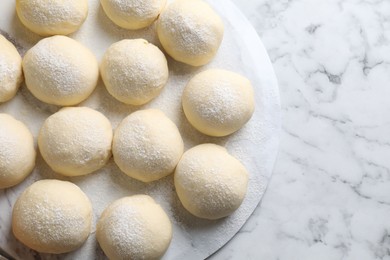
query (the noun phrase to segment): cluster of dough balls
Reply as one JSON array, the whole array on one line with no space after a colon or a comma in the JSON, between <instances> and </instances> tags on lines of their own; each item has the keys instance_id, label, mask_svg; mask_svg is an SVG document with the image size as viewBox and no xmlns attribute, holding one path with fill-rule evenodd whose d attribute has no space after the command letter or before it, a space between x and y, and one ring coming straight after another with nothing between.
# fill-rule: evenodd
<instances>
[{"instance_id":1,"label":"cluster of dough balls","mask_svg":"<svg viewBox=\"0 0 390 260\"><path fill-rule=\"evenodd\" d=\"M158 19L157 26L157 34L165 51L176 60L195 66L200 66L210 62L217 52L222 41L224 28L222 20L209 5L200 0L177 0L166 7L166 0L147 0L143 1L127 0L101 0L101 4L105 12L117 25L129 29L138 29L148 26ZM80 103L90 95L96 86L99 74L97 62L93 54L78 42L64 36L57 35L40 41L31 49L27 52L23 60L23 70L25 75L27 87L36 98L47 103L62 106L71 106ZM121 102L133 105L141 105L150 101L158 95L167 82L169 73L166 59L163 53L155 46L142 39L135 40L123 40L112 45L106 52L102 60L100 68L102 78L109 93ZM16 5L17 14L24 25L33 31L41 35L68 34L78 29L86 18L88 11L88 4L86 0L51 1L37 0L17 0ZM16 80L9 95L15 94L20 80ZM21 70L19 69L20 76L14 78L21 79Z\"/></svg>"},{"instance_id":2,"label":"cluster of dough balls","mask_svg":"<svg viewBox=\"0 0 390 260\"><path fill-rule=\"evenodd\" d=\"M163 47L169 55L176 60L194 66L200 66L209 63L216 54L223 39L224 28L222 20L209 5L200 0L177 0L166 7L167 0L101 0L100 2L106 14L115 24L126 29L137 30L148 26L158 19L157 26L158 36ZM85 20L88 14L88 0L53 0L49 1L41 0L16 0L16 12L21 22L30 30L42 36L59 35L67 35L78 30Z\"/></svg>"},{"instance_id":3,"label":"cluster of dough balls","mask_svg":"<svg viewBox=\"0 0 390 260\"><path fill-rule=\"evenodd\" d=\"M101 0L101 4L106 14L115 24L126 29L140 29L150 25L157 19L157 32L160 42L167 53L175 60L194 66L200 66L209 63L216 54L223 39L224 28L222 20L209 5L202 1L198 0L177 0L165 7L167 0L146 0L142 1L134 0Z\"/></svg>"},{"instance_id":4,"label":"cluster of dough balls","mask_svg":"<svg viewBox=\"0 0 390 260\"><path fill-rule=\"evenodd\" d=\"M12 215L12 229L16 238L24 244L38 252L56 254L67 253L80 247L88 238L91 232L93 209L90 201L84 192L76 185L68 181L50 180L40 180L29 186L19 197L14 205ZM102 213L97 223L96 236L99 243L106 255L111 259L159 259L168 248L172 238L172 225L167 215L160 205L147 195L137 195L130 197L126 197L113 202Z\"/></svg>"},{"instance_id":5,"label":"cluster of dough balls","mask_svg":"<svg viewBox=\"0 0 390 260\"><path fill-rule=\"evenodd\" d=\"M207 219L218 219L230 215L241 205L247 190L248 174L244 166L222 147L214 144L199 145L185 152L183 140L177 127L164 113L156 109L140 110L124 118L113 134L111 123L103 114L87 107L66 107L47 118L39 132L38 145L43 158L53 170L66 176L77 176L89 174L103 167L112 155L120 170L131 177L144 182L156 181L174 172L174 184L179 198L185 209L195 216ZM0 102L8 101L15 95L24 75L27 87L36 98L47 103L62 106L73 106L85 100L96 87L99 76L99 67L95 56L85 47L73 39L63 36L76 31L82 25L88 14L88 0L16 0L16 11L22 23L33 32L45 36L56 35L40 41L26 53L23 61L14 46L0 35ZM208 4L200 0L177 0L166 6L166 0L101 0L101 4L108 17L116 24L124 28L133 30L147 27L157 20L156 27L158 37L164 50L175 60L194 66L201 66L210 62L215 56L223 40L224 27L221 19ZM34 183L21 194L14 206L12 218L12 228L16 238L29 247L40 252L58 254L75 250L85 242L91 232L92 206L86 195L75 185L69 182L53 180L42 180ZM106 255L111 259L158 259L165 253L172 239L172 225L164 210L150 197L143 194L119 199L107 207L98 220L96 235L99 243ZM236 132L248 122L254 111L254 94L250 81L237 73L218 69L209 69L194 76L185 87L182 97L183 110L189 122L199 131L210 136L225 136ZM123 40L112 44L104 54L100 67L101 76L109 93L124 104L141 105L153 100L168 82L169 71L167 59L160 49L143 39ZM0 114L0 188L6 188L20 183L34 168L36 155L32 135L22 123L5 114Z\"/></svg>"}]
</instances>

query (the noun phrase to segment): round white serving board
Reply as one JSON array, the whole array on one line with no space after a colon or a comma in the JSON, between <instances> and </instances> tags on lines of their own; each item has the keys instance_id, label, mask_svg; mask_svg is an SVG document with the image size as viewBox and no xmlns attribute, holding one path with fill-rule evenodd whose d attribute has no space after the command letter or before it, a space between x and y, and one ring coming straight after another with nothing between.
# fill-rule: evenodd
<instances>
[{"instance_id":1,"label":"round white serving board","mask_svg":"<svg viewBox=\"0 0 390 260\"><path fill-rule=\"evenodd\" d=\"M100 82L91 97L79 105L93 108L105 114L111 120L114 129L123 118L135 110L147 108L158 108L165 112L177 125L182 134L187 149L201 143L211 142L223 145L246 166L250 175L248 193L241 207L232 216L216 221L203 220L192 216L183 208L174 191L172 175L150 184L144 184L122 174L111 158L107 166L95 173L83 177L67 178L54 173L38 154L36 167L32 174L22 183L12 188L0 191L0 250L16 259L106 259L97 243L93 230L87 242L78 250L69 254L57 255L39 254L25 247L14 238L11 229L11 218L12 206L19 195L28 185L40 179L54 178L72 181L78 185L90 198L94 208L94 223L109 203L121 197L136 194L148 194L161 204L171 219L174 231L172 242L163 259L203 259L211 255L229 241L238 231L249 217L260 201L270 178L277 153L280 127L280 106L277 82L266 51L251 25L230 1L222 0L208 0L223 19L225 26L225 37L216 58L207 66L196 68L184 65L168 58L170 70L170 79L160 96L148 104L140 107L135 107L122 104L111 97ZM256 108L254 116L244 128L229 137L221 138L212 138L199 133L188 123L182 111L180 102L182 90L190 78L197 73L209 68L223 68L243 74L250 79L255 89L256 97ZM128 38L144 38L160 47L154 25L144 30L130 31L119 28L112 23L105 15L97 0L89 0L90 8L88 18L80 30L70 36L90 48L100 60L105 50L114 42ZM0 113L9 113L26 124L36 138L43 121L54 112L58 111L59 107L47 105L35 99L23 84L15 99L0 105ZM16 15L14 0L0 0L0 32L15 43L22 55L41 38L29 31L21 24Z\"/></svg>"}]
</instances>

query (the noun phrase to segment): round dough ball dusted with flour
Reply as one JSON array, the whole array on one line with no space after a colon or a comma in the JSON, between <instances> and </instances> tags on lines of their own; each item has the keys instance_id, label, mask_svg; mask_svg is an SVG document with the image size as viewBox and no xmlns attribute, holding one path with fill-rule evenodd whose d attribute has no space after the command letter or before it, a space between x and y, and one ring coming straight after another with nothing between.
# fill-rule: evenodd
<instances>
[{"instance_id":1,"label":"round dough ball dusted with flour","mask_svg":"<svg viewBox=\"0 0 390 260\"><path fill-rule=\"evenodd\" d=\"M178 165L175 172L174 179L175 187L179 198L183 205L189 212L198 217L208 219L218 219L232 214L241 204L246 194L248 179L248 175L244 166L236 159L227 152L225 148L214 144L201 144L185 152Z\"/></svg>"},{"instance_id":2,"label":"round dough ball dusted with flour","mask_svg":"<svg viewBox=\"0 0 390 260\"><path fill-rule=\"evenodd\" d=\"M42 180L36 182L27 188L20 196L17 200L14 206L12 216L12 229L14 234L17 239L27 246L39 252L57 254L69 252L74 250L81 246L87 239L91 231L92 215L92 206L87 196L75 184L66 181L52 180Z\"/></svg>"},{"instance_id":3,"label":"round dough ball dusted with flour","mask_svg":"<svg viewBox=\"0 0 390 260\"><path fill-rule=\"evenodd\" d=\"M17 92L21 83L23 79L22 68L22 59L15 46L4 37L0 34L0 103L5 102L13 98Z\"/></svg>"},{"instance_id":4,"label":"round dough ball dusted with flour","mask_svg":"<svg viewBox=\"0 0 390 260\"><path fill-rule=\"evenodd\" d=\"M31 173L35 165L36 152L34 146L33 136L25 125L21 122L14 119L13 117L6 114L0 114L0 189L11 187L21 182Z\"/></svg>"},{"instance_id":5,"label":"round dough ball dusted with flour","mask_svg":"<svg viewBox=\"0 0 390 260\"><path fill-rule=\"evenodd\" d=\"M102 6L104 10L107 15L114 23L123 28L128 29L135 30L143 28L148 26L152 24L157 18L166 4L166 0L104 0L100 0Z\"/></svg>"},{"instance_id":6,"label":"round dough ball dusted with flour","mask_svg":"<svg viewBox=\"0 0 390 260\"><path fill-rule=\"evenodd\" d=\"M124 173L131 177L144 182L149 182L157 180L170 174L173 172L183 153L184 147L183 141L179 132L176 126L163 112L153 109L141 110L133 113L124 119L120 124L115 131L113 143L113 154L115 162Z\"/></svg>"},{"instance_id":7,"label":"round dough ball dusted with flour","mask_svg":"<svg viewBox=\"0 0 390 260\"><path fill-rule=\"evenodd\" d=\"M16 0L16 11L18 16L21 21L27 28L36 33L43 36L56 35L66 35L76 31L82 25L86 18L88 13L88 0L49 0L51 1L43 0Z\"/></svg>"},{"instance_id":8,"label":"round dough ball dusted with flour","mask_svg":"<svg viewBox=\"0 0 390 260\"><path fill-rule=\"evenodd\" d=\"M147 103L158 95L167 82L169 73L168 68L167 61L163 53L157 47L143 39L137 39L135 40L123 40L112 45L106 52L102 60L100 69L102 78L109 93L118 100L127 104L136 105L141 105Z\"/></svg>"},{"instance_id":9,"label":"round dough ball dusted with flour","mask_svg":"<svg viewBox=\"0 0 390 260\"><path fill-rule=\"evenodd\" d=\"M97 224L96 237L102 249L109 259L131 259L135 260L142 259L160 259L168 248L172 237L172 226L168 217L162 208L150 197L146 195L134 195L136 196L127 197L117 200L107 207L102 214Z\"/></svg>"},{"instance_id":10,"label":"round dough ball dusted with flour","mask_svg":"<svg viewBox=\"0 0 390 260\"><path fill-rule=\"evenodd\" d=\"M40 131L38 141L39 148L43 158L54 171L67 176L75 176L86 175L99 169L105 165L111 156L111 147L113 134L111 124L107 118L99 112L86 107L70 107L63 109L47 118Z\"/></svg>"},{"instance_id":11,"label":"round dough ball dusted with flour","mask_svg":"<svg viewBox=\"0 0 390 260\"><path fill-rule=\"evenodd\" d=\"M254 93L253 88L249 80L239 74L224 70L214 69L210 69L198 74L191 79L185 88L183 93L182 100L183 109L186 116L189 121L196 129L205 134L212 136L226 136L238 130L249 121L254 111Z\"/></svg>"},{"instance_id":12,"label":"round dough ball dusted with flour","mask_svg":"<svg viewBox=\"0 0 390 260\"><path fill-rule=\"evenodd\" d=\"M208 4L201 0L176 0L165 9L160 16L157 25L157 32L161 43L167 53L176 60L194 66L200 66L209 63L216 54L222 41L224 30L223 23L221 19Z\"/></svg>"},{"instance_id":13,"label":"round dough ball dusted with flour","mask_svg":"<svg viewBox=\"0 0 390 260\"><path fill-rule=\"evenodd\" d=\"M62 106L69 106L77 104L86 99L93 91L97 85L99 74L99 70L97 61L94 55L84 46L71 38L64 36L55 36L43 39L27 52L23 60L23 70L27 87L35 97L44 102L51 104Z\"/></svg>"}]
</instances>

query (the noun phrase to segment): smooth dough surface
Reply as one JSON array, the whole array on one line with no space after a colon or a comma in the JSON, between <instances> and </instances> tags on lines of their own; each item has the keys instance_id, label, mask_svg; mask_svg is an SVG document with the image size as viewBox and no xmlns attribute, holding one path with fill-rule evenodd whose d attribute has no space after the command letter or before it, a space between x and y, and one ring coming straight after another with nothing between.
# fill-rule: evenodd
<instances>
[{"instance_id":1,"label":"smooth dough surface","mask_svg":"<svg viewBox=\"0 0 390 260\"><path fill-rule=\"evenodd\" d=\"M76 31L82 25L86 18L88 13L88 0L49 0L51 1L43 0L16 0L16 11L19 18L24 25L33 32L43 36L58 35L66 35Z\"/></svg>"},{"instance_id":2,"label":"smooth dough surface","mask_svg":"<svg viewBox=\"0 0 390 260\"><path fill-rule=\"evenodd\" d=\"M14 234L17 239L27 246L39 252L57 254L69 252L74 250L81 246L89 236L91 230L92 216L92 207L90 201L80 188L71 182L55 180L40 180L28 187L20 196L17 200L14 206L12 216L12 229Z\"/></svg>"},{"instance_id":3,"label":"smooth dough surface","mask_svg":"<svg viewBox=\"0 0 390 260\"><path fill-rule=\"evenodd\" d=\"M125 197L114 202L105 209L100 218L97 225L96 236L101 247L109 259L130 259L134 260L149 259L160 259L168 248L172 238L172 226L168 217L162 208L150 197L146 195L137 195L129 197Z\"/></svg>"},{"instance_id":4,"label":"smooth dough surface","mask_svg":"<svg viewBox=\"0 0 390 260\"><path fill-rule=\"evenodd\" d=\"M4 36L0 35L0 103L8 101L14 97L18 90L23 79L22 68L22 58L13 44L7 40Z\"/></svg>"},{"instance_id":5,"label":"smooth dough surface","mask_svg":"<svg viewBox=\"0 0 390 260\"><path fill-rule=\"evenodd\" d=\"M21 122L6 114L0 114L0 189L11 187L23 181L32 171L35 165L36 152L34 146L33 136L27 127Z\"/></svg>"},{"instance_id":6,"label":"smooth dough surface","mask_svg":"<svg viewBox=\"0 0 390 260\"><path fill-rule=\"evenodd\" d=\"M123 28L128 29L135 30L143 28L148 26L152 24L157 18L166 4L166 0L103 0L99 0L106 14L114 23Z\"/></svg>"},{"instance_id":7,"label":"smooth dough surface","mask_svg":"<svg viewBox=\"0 0 390 260\"><path fill-rule=\"evenodd\" d=\"M104 166L110 158L112 141L113 134L111 124L107 118L99 112L86 107L69 107L63 109L47 118L40 131L38 141L39 148L43 158L54 171L67 176L78 176L88 174L97 170Z\"/></svg>"},{"instance_id":8,"label":"smooth dough surface","mask_svg":"<svg viewBox=\"0 0 390 260\"><path fill-rule=\"evenodd\" d=\"M100 68L102 78L109 93L118 100L127 104L136 105L141 105L147 103L158 95L166 84L168 80L169 72L166 58L162 52L157 47L143 39L137 39L133 40L123 40L110 46L103 57Z\"/></svg>"},{"instance_id":9,"label":"smooth dough surface","mask_svg":"<svg viewBox=\"0 0 390 260\"><path fill-rule=\"evenodd\" d=\"M208 4L201 0L176 0L167 7L161 14L157 24L157 31L160 42L167 53L176 60L194 66L199 66L204 65L210 62L216 54L223 39L224 27L222 20Z\"/></svg>"},{"instance_id":10,"label":"smooth dough surface","mask_svg":"<svg viewBox=\"0 0 390 260\"><path fill-rule=\"evenodd\" d=\"M241 204L245 196L247 190L248 176L246 169L241 163L227 152L225 148L214 144L201 144L185 152L176 169L174 177L175 188L179 198L183 205L189 212L198 217L208 219L218 219L232 214Z\"/></svg>"},{"instance_id":11,"label":"smooth dough surface","mask_svg":"<svg viewBox=\"0 0 390 260\"><path fill-rule=\"evenodd\" d=\"M183 91L182 102L184 112L188 120L196 129L205 134L212 136L225 136L234 133L247 123L252 116L255 108L254 91L250 81L244 77L236 73L224 70L216 69L211 69L202 72L194 76L189 82Z\"/></svg>"},{"instance_id":12,"label":"smooth dough surface","mask_svg":"<svg viewBox=\"0 0 390 260\"><path fill-rule=\"evenodd\" d=\"M173 172L183 153L184 147L183 141L177 127L161 110L152 109L142 110L133 113L124 119L120 124L115 131L113 143L113 154L115 162L124 173L131 177L144 182L154 181L166 176Z\"/></svg>"},{"instance_id":13,"label":"smooth dough surface","mask_svg":"<svg viewBox=\"0 0 390 260\"><path fill-rule=\"evenodd\" d=\"M62 106L69 106L77 104L86 99L93 91L97 84L99 76L99 69L97 61L91 51L78 42L66 36L53 36L41 40L27 52L23 59L23 70L27 87L35 97L44 102L51 104Z\"/></svg>"}]
</instances>

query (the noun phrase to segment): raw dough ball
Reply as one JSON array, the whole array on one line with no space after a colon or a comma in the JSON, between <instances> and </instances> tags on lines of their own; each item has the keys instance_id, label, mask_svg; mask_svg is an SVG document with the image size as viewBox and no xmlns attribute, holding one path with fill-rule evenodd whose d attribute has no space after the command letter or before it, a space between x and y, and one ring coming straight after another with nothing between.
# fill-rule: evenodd
<instances>
[{"instance_id":1,"label":"raw dough ball","mask_svg":"<svg viewBox=\"0 0 390 260\"><path fill-rule=\"evenodd\" d=\"M189 212L198 217L208 219L218 219L232 214L241 204L246 194L248 179L248 175L246 169L239 161L229 154L224 147L212 144L201 144L185 152L176 169L174 177L174 182L178 196L183 205Z\"/></svg>"},{"instance_id":2,"label":"raw dough ball","mask_svg":"<svg viewBox=\"0 0 390 260\"><path fill-rule=\"evenodd\" d=\"M11 187L23 181L32 171L35 165L36 152L35 152L33 136L25 125L21 122L6 114L0 114L0 189Z\"/></svg>"},{"instance_id":3,"label":"raw dough ball","mask_svg":"<svg viewBox=\"0 0 390 260\"><path fill-rule=\"evenodd\" d=\"M137 30L148 26L154 22L157 18L166 4L166 0L104 0L100 0L102 6L105 12L110 19L117 25L126 29Z\"/></svg>"},{"instance_id":4,"label":"raw dough ball","mask_svg":"<svg viewBox=\"0 0 390 260\"><path fill-rule=\"evenodd\" d=\"M101 247L109 259L130 259L134 260L143 259L160 259L167 249L171 241L172 235L172 226L168 217L162 208L150 197L146 195L134 195L136 196L122 198L114 202L105 209L100 218L97 225L96 236Z\"/></svg>"},{"instance_id":5,"label":"raw dough ball","mask_svg":"<svg viewBox=\"0 0 390 260\"><path fill-rule=\"evenodd\" d=\"M47 118L40 131L38 142L39 148L43 158L54 171L67 176L78 176L88 174L97 170L104 166L111 156L111 147L113 134L111 124L105 116L99 112L86 107L70 107L63 109Z\"/></svg>"},{"instance_id":6,"label":"raw dough ball","mask_svg":"<svg viewBox=\"0 0 390 260\"><path fill-rule=\"evenodd\" d=\"M183 153L184 147L183 141L177 127L163 112L153 109L136 111L124 119L117 128L114 135L113 146L113 154L115 162L124 173L131 177L144 182L150 182L166 176L173 172Z\"/></svg>"},{"instance_id":7,"label":"raw dough ball","mask_svg":"<svg viewBox=\"0 0 390 260\"><path fill-rule=\"evenodd\" d=\"M117 99L122 102L133 105L141 105L147 103L158 95L167 82L169 73L168 68L167 61L163 53L157 47L143 39L138 39L134 40L123 40L112 45L106 52L102 60L101 67L101 74L104 82L109 93Z\"/></svg>"},{"instance_id":8,"label":"raw dough ball","mask_svg":"<svg viewBox=\"0 0 390 260\"><path fill-rule=\"evenodd\" d=\"M23 60L23 68L25 76L26 85L35 97L44 102L51 104L63 106L69 106L77 104L86 99L93 91L97 84L99 75L99 70L97 61L94 55L86 47L74 40L65 36L54 36L52 37L43 39L27 52Z\"/></svg>"},{"instance_id":9,"label":"raw dough ball","mask_svg":"<svg viewBox=\"0 0 390 260\"><path fill-rule=\"evenodd\" d=\"M222 40L224 28L222 21L209 5L200 0L177 0L168 6L162 13L157 24L157 31L160 41L166 52L176 60L194 66L200 66L209 63L216 54Z\"/></svg>"},{"instance_id":10,"label":"raw dough ball","mask_svg":"<svg viewBox=\"0 0 390 260\"><path fill-rule=\"evenodd\" d=\"M75 184L66 181L52 180L42 180L36 182L27 188L20 196L14 205L12 217L12 229L16 238L29 247L39 252L58 254L73 251L82 245L88 237L91 230L92 214L92 207L88 198Z\"/></svg>"},{"instance_id":11,"label":"raw dough ball","mask_svg":"<svg viewBox=\"0 0 390 260\"><path fill-rule=\"evenodd\" d=\"M1 35L0 36L0 103L5 102L13 98L17 92L21 83L23 79L22 68L22 59L14 45Z\"/></svg>"},{"instance_id":12,"label":"raw dough ball","mask_svg":"<svg viewBox=\"0 0 390 260\"><path fill-rule=\"evenodd\" d=\"M191 79L184 90L182 98L182 103L185 115L189 121L196 129L205 134L212 136L226 136L238 130L249 121L254 111L254 92L250 81L244 77L238 74L224 70L210 69L198 74Z\"/></svg>"},{"instance_id":13,"label":"raw dough ball","mask_svg":"<svg viewBox=\"0 0 390 260\"><path fill-rule=\"evenodd\" d=\"M20 20L27 28L36 33L43 36L54 35L66 35L76 31L82 25L86 18L88 13L88 0L49 0L51 1L43 0L16 0L16 10Z\"/></svg>"}]
</instances>

